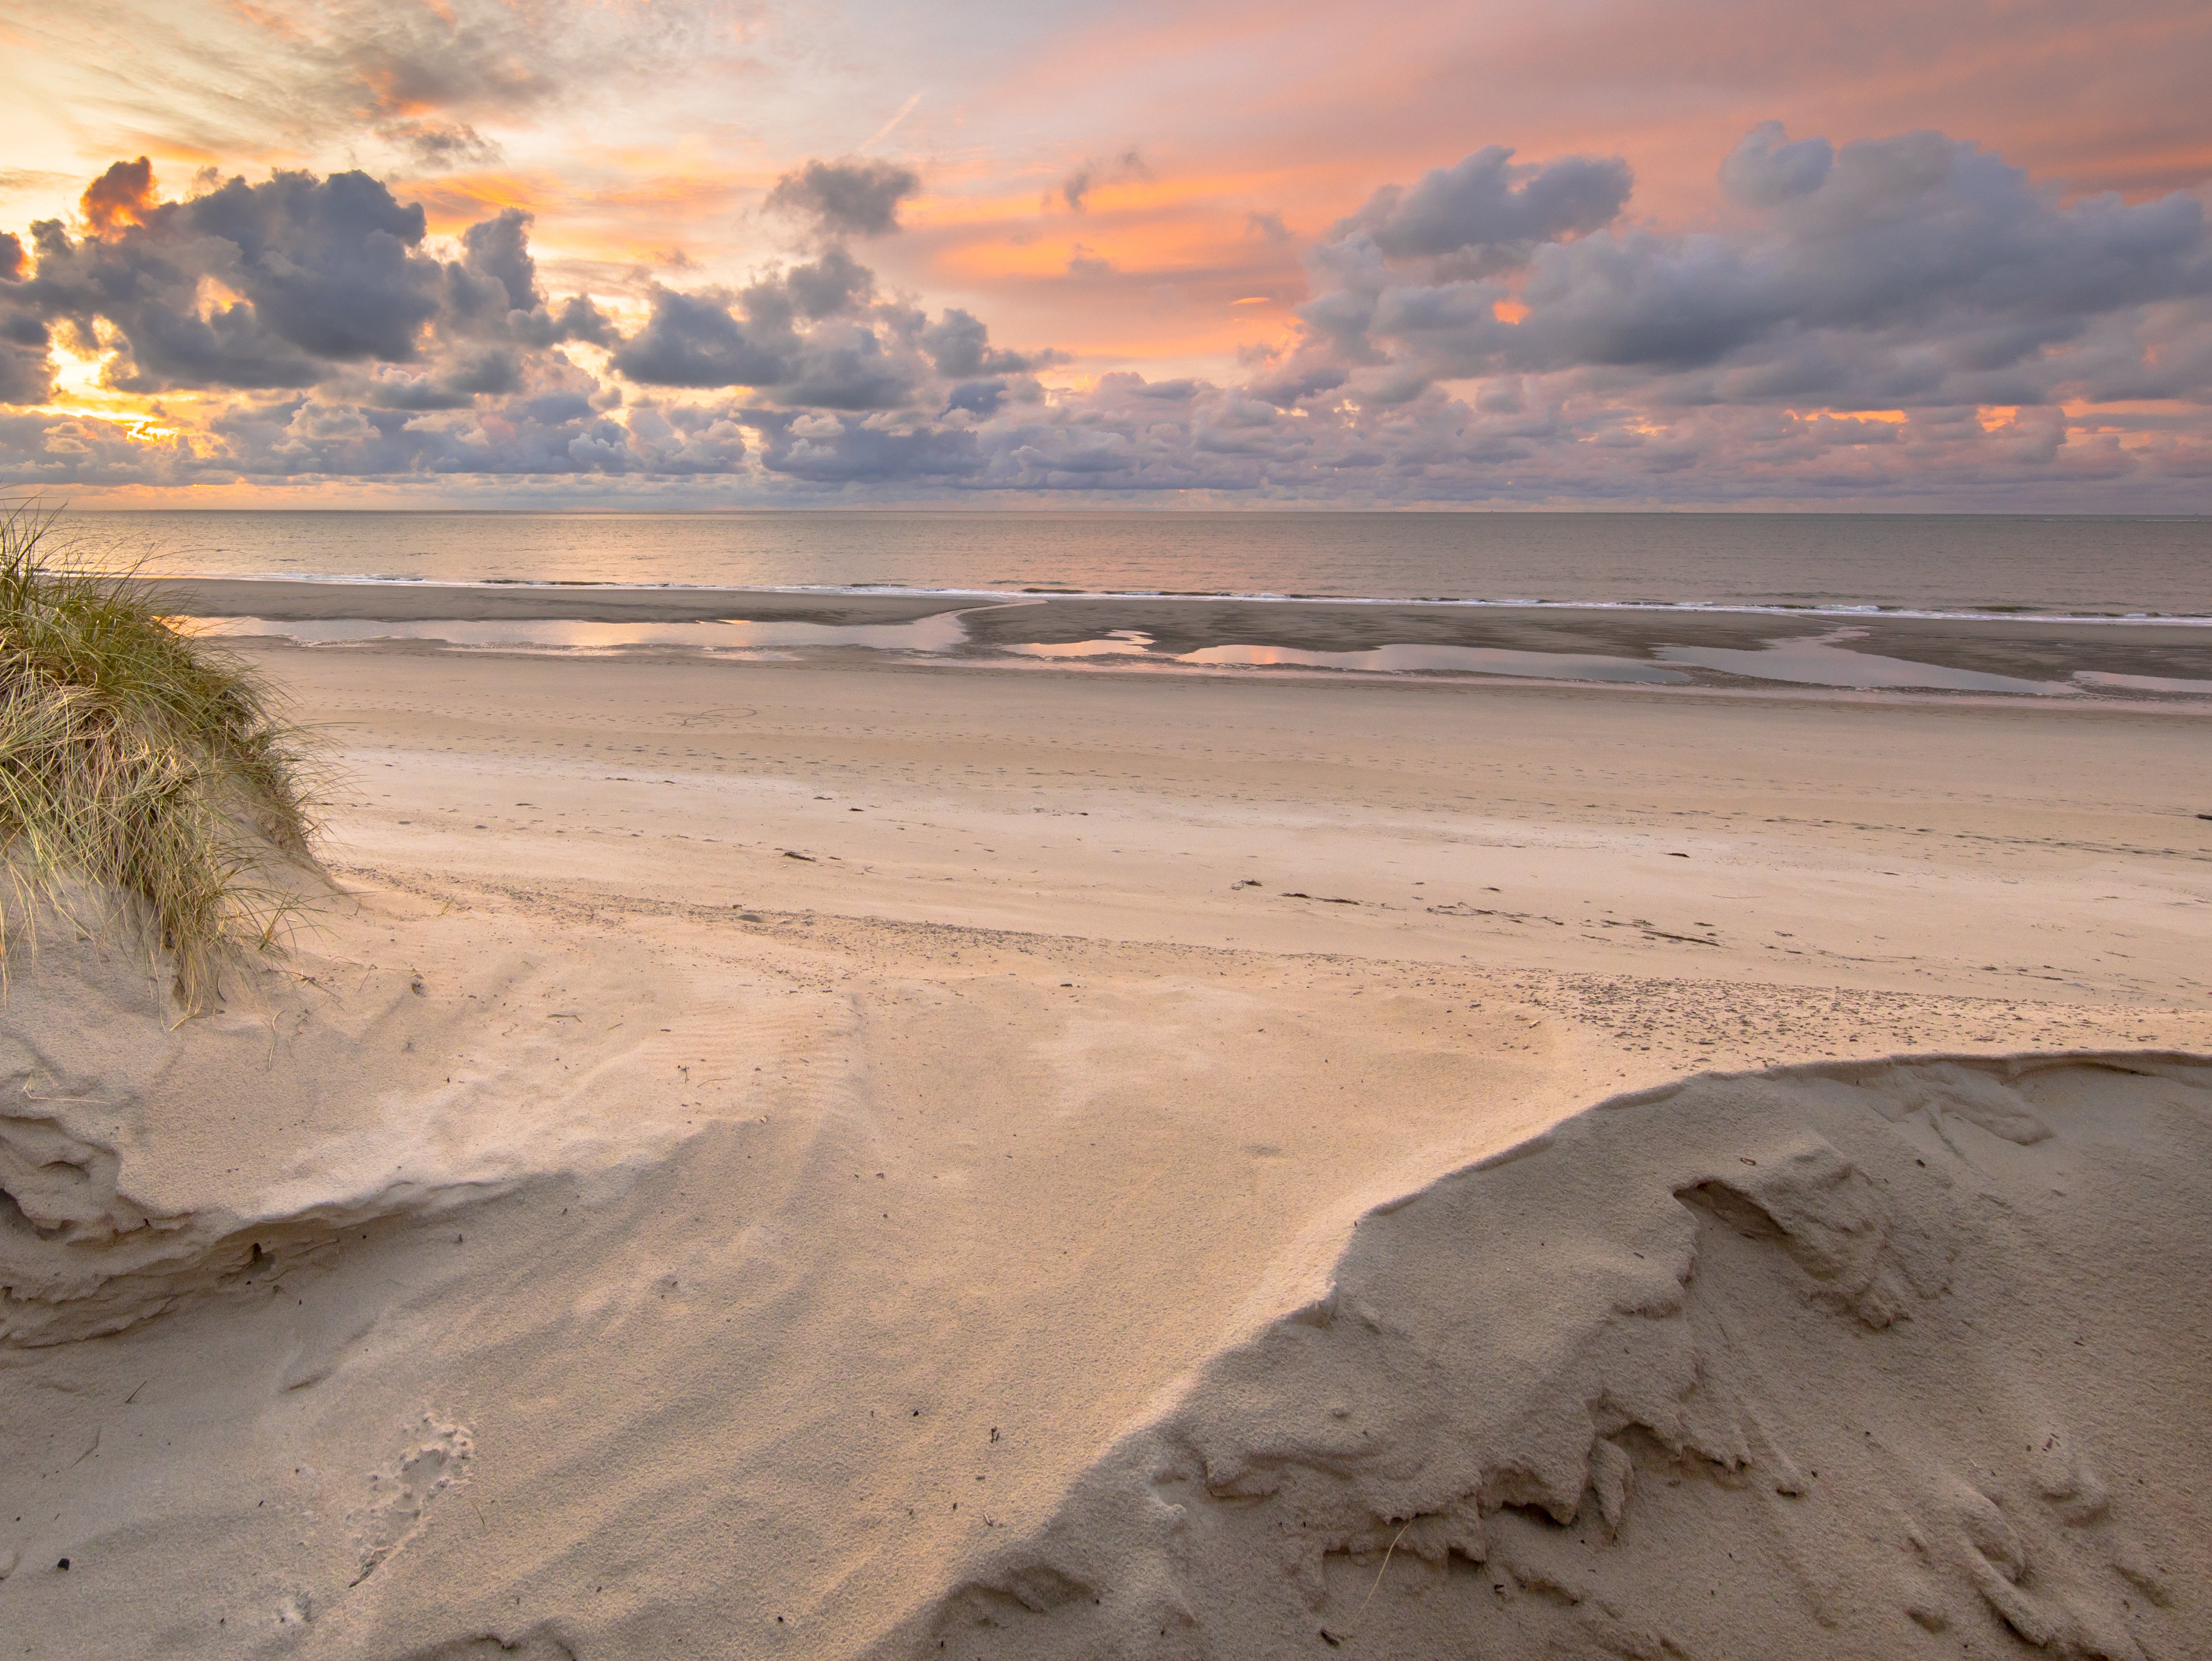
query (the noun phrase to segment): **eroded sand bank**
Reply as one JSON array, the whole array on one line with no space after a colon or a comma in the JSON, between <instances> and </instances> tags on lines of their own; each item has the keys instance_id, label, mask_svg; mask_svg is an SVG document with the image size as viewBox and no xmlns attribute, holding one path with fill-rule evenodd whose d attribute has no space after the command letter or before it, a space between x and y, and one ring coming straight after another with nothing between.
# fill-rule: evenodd
<instances>
[{"instance_id":1,"label":"eroded sand bank","mask_svg":"<svg viewBox=\"0 0 2212 1661\"><path fill-rule=\"evenodd\" d=\"M2176 1289L2203 1235L2203 1081L2175 1065L1799 1073L1587 1116L1532 1159L1431 1185L1600 1100L1698 1071L1910 1052L2209 1051L2204 726L2170 712L1324 683L1182 682L887 667L269 652L266 664L334 733L354 785L334 811L331 864L355 897L215 1015L176 1032L128 956L54 934L9 991L1 1182L15 1197L0 1359L0 1624L32 1654L465 1654L482 1638L542 1654L842 1654L942 1640L1054 1653L1281 1653L1276 1633L1398 1653L1471 1597L1492 1636L1711 1635L1684 1600L1722 1595L1667 1554L1780 1526L1812 1531L1728 1593L1848 1655L1873 1631L1980 1647L2029 1628L2163 1654L2201 1619L2203 1475L2156 1441L2201 1366L2204 1318ZM1391 1383L1439 1332L1462 1375L1541 1414L1540 1430L1459 1425ZM1166 1444L1239 1452L1177 1545L1141 1509ZM1625 1288L1651 1294L1612 1409L1588 1388ZM1394 1425L1391 1458L1363 1465L1333 1441L1338 1380ZM1836 1484L1779 1496L1771 1480L1861 1430L1885 1440ZM1271 1554L1237 1534L1273 1506L1336 1530L1319 1550ZM1953 1437L1892 1387L1924 1374L1988 1422ZM1351 1346L1309 1391L1291 1367L1237 1371L1282 1343ZM2014 1421L2047 1421L2080 1469L2008 1451ZM1685 1356L1724 1375L1735 1409L1681 1406ZM1525 1220L1445 1225L1505 1182ZM1833 1531L1900 1539L1829 1574ZM1983 1082L2051 1131L1989 1123ZM1741 1157L1806 1175L1771 1194ZM1234 1499L1273 1458L1283 1494ZM1352 1286L1390 1339L1346 1320Z\"/></svg>"}]
</instances>

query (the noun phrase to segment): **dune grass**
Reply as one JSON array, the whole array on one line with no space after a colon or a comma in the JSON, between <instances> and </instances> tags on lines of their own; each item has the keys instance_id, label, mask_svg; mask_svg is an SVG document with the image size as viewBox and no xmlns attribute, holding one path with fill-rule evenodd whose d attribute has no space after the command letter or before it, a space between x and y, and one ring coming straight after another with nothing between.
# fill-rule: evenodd
<instances>
[{"instance_id":1,"label":"dune grass","mask_svg":"<svg viewBox=\"0 0 2212 1661\"><path fill-rule=\"evenodd\" d=\"M178 999L190 1010L205 1005L226 957L271 948L299 903L283 868L312 868L309 770L298 736L274 718L268 695L244 666L172 627L143 586L76 565L57 549L56 513L19 503L0 516L0 852L13 891L0 894L0 953L33 936L38 912L51 907L86 926L135 930L155 959L173 967ZM88 903L104 914L82 917Z\"/></svg>"}]
</instances>

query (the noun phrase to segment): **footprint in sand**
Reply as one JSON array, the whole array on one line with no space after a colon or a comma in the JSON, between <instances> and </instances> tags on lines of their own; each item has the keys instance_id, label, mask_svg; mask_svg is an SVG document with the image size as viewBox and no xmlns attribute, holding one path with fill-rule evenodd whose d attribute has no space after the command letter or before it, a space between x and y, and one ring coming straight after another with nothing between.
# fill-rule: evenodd
<instances>
[{"instance_id":1,"label":"footprint in sand","mask_svg":"<svg viewBox=\"0 0 2212 1661\"><path fill-rule=\"evenodd\" d=\"M473 1439L467 1428L444 1424L427 1414L420 1423L425 1439L402 1456L391 1470L369 1473L370 1496L365 1506L348 1516L361 1555L361 1570L349 1585L359 1585L422 1532L430 1501L463 1478L473 1453Z\"/></svg>"}]
</instances>

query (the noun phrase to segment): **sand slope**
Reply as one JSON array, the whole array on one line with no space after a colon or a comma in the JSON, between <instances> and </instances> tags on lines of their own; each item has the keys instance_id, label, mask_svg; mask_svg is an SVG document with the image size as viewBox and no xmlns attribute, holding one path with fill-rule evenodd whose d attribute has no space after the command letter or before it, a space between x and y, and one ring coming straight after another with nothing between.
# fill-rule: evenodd
<instances>
[{"instance_id":1,"label":"sand slope","mask_svg":"<svg viewBox=\"0 0 2212 1661\"><path fill-rule=\"evenodd\" d=\"M1616 1100L1364 1219L1328 1295L1211 1361L1170 1415L1127 1439L1079 1482L1061 1511L879 1652L963 1656L1620 1655L2197 1654L2212 1622L2212 1458L2197 1434L2212 1360L2212 1065L2166 1055L1835 1064L1705 1079Z\"/></svg>"},{"instance_id":2,"label":"sand slope","mask_svg":"<svg viewBox=\"0 0 2212 1661\"><path fill-rule=\"evenodd\" d=\"M0 1652L35 1657L850 1656L912 1647L1441 1654L1504 1616L1572 1653L1591 1611L1708 1654L2017 1651L1958 1540L1987 1545L2021 1620L2092 1634L2119 1618L2153 1656L2203 1622L2200 1406L2203 1231L2186 1186L2204 1167L2200 1085L2070 1064L2016 1086L2055 1135L2023 1146L1955 1112L1885 1118L1883 1072L1779 1075L1575 1120L1534 1156L1430 1186L1615 1093L1813 1057L2131 1049L2208 1052L2203 722L2077 709L1673 700L1298 682L1164 688L1127 677L270 651L271 664L346 748L330 864L355 897L210 1016L173 1029L139 960L55 929L13 971L0 1017ZM1865 1174L1891 1231L1865 1283L1847 1209L1827 1306L1802 1299L1796 1258L1713 1222L1830 1215L1750 1182L1816 1135ZM2035 1487L2053 1434L2109 1491L2106 1519L2068 1526ZM1579 1507L1592 1470L1622 1502L1614 1543L1493 1500ZM1224 1486L1163 1535L1152 1473L1206 1469ZM1665 1468L1666 1434L1714 1452L1736 1488ZM1261 1549L1266 1519L1296 1516L1339 1550ZM1956 1488L1929 1486L1946 1470L1997 1504L2027 1563ZM1869 1429L1905 1470L1891 1491L1871 1480ZM1520 1205L1456 1222L1462 1189ZM1334 1325L1282 1319L1340 1286ZM2104 1541L2172 1602L2146 1607ZM1808 1488L1771 1493L1778 1447ZM1437 1621L1470 1584L1484 1612Z\"/></svg>"},{"instance_id":3,"label":"sand slope","mask_svg":"<svg viewBox=\"0 0 2212 1661\"><path fill-rule=\"evenodd\" d=\"M1115 1018L1095 1003L1044 1069L1019 1058L1042 1027L1002 967L975 965L981 989L899 983L908 1003L805 992L823 954L682 973L660 941L450 916L386 894L337 931L357 955L302 957L230 1012L172 1034L138 967L85 943L56 943L11 992L0 1234L0 1609L25 1653L391 1657L712 1655L1745 1654L2005 1653L2183 1656L2206 1620L2212 1463L2194 1433L2212 1355L2212 1064L2170 1053L1874 1062L1705 1078L1614 1100L1360 1217L1314 1302L1300 1235L1265 1274L1237 1244L1227 1126L1285 1095L1320 1057L1241 1085L1222 1071L1189 984ZM1528 1079L1415 1050L1352 987L1277 991L1266 1020L1338 1001L1398 1089L1362 1088L1376 1112L1480 1122ZM1219 1130L1179 1113L1159 1148L1097 1070L1182 1006L1183 1052L1227 1104ZM1322 1193L1372 1188L1343 1143L1310 1160ZM371 961L382 937L441 953L428 973Z\"/></svg>"},{"instance_id":4,"label":"sand slope","mask_svg":"<svg viewBox=\"0 0 2212 1661\"><path fill-rule=\"evenodd\" d=\"M554 1008L629 1003L633 1017L682 996L620 949L599 954L583 983L546 954L477 930L465 967L436 959L421 924L436 908L388 895L371 916L349 895L330 894L319 924L339 931L341 951L258 963L229 976L230 1002L212 1015L186 1021L127 938L90 938L64 918L49 919L39 958L12 966L0 1040L0 1343L36 1347L124 1331L191 1300L327 1257L337 1237L366 1223L477 1203L534 1172L605 1165L664 1151L686 1131L683 1104L649 1096L617 1118L601 1112L604 1074L655 1071L666 1045L642 1018L613 1040L580 1047Z\"/></svg>"}]
</instances>

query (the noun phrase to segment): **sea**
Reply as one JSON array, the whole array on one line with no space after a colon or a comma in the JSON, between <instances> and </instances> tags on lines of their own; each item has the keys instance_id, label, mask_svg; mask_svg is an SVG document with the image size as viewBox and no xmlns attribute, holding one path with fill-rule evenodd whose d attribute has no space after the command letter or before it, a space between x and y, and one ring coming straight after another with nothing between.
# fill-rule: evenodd
<instances>
[{"instance_id":1,"label":"sea","mask_svg":"<svg viewBox=\"0 0 2212 1661\"><path fill-rule=\"evenodd\" d=\"M198 510L72 512L56 528L81 560L160 576L285 576L422 583L581 584L908 591L1233 595L1937 615L2212 620L2212 518L1765 513L866 511L602 512Z\"/></svg>"}]
</instances>

